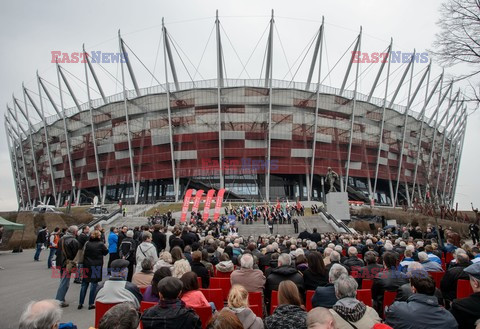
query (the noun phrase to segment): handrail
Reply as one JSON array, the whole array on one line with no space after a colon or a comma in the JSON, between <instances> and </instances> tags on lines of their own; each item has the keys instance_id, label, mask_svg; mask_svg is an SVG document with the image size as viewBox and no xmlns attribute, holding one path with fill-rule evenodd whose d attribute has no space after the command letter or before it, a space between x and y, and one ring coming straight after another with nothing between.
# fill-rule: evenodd
<instances>
[{"instance_id":1,"label":"handrail","mask_svg":"<svg viewBox=\"0 0 480 329\"><path fill-rule=\"evenodd\" d=\"M102 216L94 219L90 222L87 224L82 224L78 225L78 229L80 230L85 226L93 227L94 226L100 222L103 221L107 221L116 215L120 213L121 213L121 211L120 209L116 209L116 210L112 212L107 215Z\"/></svg>"}]
</instances>

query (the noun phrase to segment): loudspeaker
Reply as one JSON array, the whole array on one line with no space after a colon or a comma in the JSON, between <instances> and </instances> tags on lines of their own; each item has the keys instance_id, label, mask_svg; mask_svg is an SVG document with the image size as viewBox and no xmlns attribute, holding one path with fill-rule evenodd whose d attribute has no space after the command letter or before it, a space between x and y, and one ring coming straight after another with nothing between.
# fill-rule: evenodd
<instances>
[{"instance_id":1,"label":"loudspeaker","mask_svg":"<svg viewBox=\"0 0 480 329\"><path fill-rule=\"evenodd\" d=\"M370 230L375 230L375 224L373 223L369 223Z\"/></svg>"}]
</instances>

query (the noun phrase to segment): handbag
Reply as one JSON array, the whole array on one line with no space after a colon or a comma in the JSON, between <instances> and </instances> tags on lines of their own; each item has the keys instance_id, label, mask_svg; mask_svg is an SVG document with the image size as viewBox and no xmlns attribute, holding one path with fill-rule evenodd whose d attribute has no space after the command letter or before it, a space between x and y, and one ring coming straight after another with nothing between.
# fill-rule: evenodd
<instances>
[{"instance_id":1,"label":"handbag","mask_svg":"<svg viewBox=\"0 0 480 329\"><path fill-rule=\"evenodd\" d=\"M75 260L78 264L83 264L84 260L84 256L86 248L88 241L86 241L83 248L79 250L78 251L76 255Z\"/></svg>"},{"instance_id":2,"label":"handbag","mask_svg":"<svg viewBox=\"0 0 480 329\"><path fill-rule=\"evenodd\" d=\"M62 243L62 253L66 260L66 269L67 273L72 273L76 272L77 264L75 261L76 260L69 260L65 249L65 238L64 241Z\"/></svg>"}]
</instances>

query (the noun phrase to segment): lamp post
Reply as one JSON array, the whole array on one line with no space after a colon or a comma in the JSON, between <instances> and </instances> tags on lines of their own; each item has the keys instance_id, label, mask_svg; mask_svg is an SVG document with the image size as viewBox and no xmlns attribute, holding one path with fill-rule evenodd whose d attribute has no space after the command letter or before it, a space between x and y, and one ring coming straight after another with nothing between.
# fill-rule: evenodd
<instances>
[{"instance_id":1,"label":"lamp post","mask_svg":"<svg viewBox=\"0 0 480 329\"><path fill-rule=\"evenodd\" d=\"M324 179L325 178L321 177L321 181L322 195L322 201L325 205L325 190L324 183Z\"/></svg>"},{"instance_id":2,"label":"lamp post","mask_svg":"<svg viewBox=\"0 0 480 329\"><path fill-rule=\"evenodd\" d=\"M72 188L70 193L68 206L67 209L67 213L70 213L71 212L71 208L73 193L75 186L75 182L73 179L72 184Z\"/></svg>"}]
</instances>

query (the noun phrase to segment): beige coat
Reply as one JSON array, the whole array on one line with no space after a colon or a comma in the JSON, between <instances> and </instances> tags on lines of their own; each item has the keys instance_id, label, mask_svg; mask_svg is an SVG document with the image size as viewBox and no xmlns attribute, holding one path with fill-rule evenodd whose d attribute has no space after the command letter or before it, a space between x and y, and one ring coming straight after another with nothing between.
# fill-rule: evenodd
<instances>
[{"instance_id":1,"label":"beige coat","mask_svg":"<svg viewBox=\"0 0 480 329\"><path fill-rule=\"evenodd\" d=\"M376 323L380 323L381 321L380 317L379 317L377 312L372 308L366 305L367 309L364 315L360 320L356 322L351 322L359 329L369 329L373 327ZM330 309L330 313L331 312L335 320L336 325L335 328L338 329L352 329L352 326L346 321L338 314L332 309Z\"/></svg>"}]
</instances>

